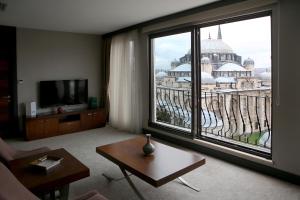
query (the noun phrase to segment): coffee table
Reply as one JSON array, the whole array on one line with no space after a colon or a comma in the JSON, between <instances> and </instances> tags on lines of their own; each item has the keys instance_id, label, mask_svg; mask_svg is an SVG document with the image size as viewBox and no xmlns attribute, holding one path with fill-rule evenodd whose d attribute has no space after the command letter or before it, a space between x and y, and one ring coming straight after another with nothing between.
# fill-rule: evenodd
<instances>
[{"instance_id":1,"label":"coffee table","mask_svg":"<svg viewBox=\"0 0 300 200\"><path fill-rule=\"evenodd\" d=\"M140 178L155 187L161 186L177 178L185 185L199 192L199 190L187 183L181 176L205 164L205 158L200 155L200 154L183 150L163 144L159 142L151 140L155 147L155 152L149 156L144 156L142 149L146 141L146 137L139 136L132 139L101 146L96 148L96 152L118 165L124 176L132 188L140 199L145 199L135 186L126 171L127 171ZM104 174L109 180L113 179Z\"/></svg>"},{"instance_id":2,"label":"coffee table","mask_svg":"<svg viewBox=\"0 0 300 200\"><path fill-rule=\"evenodd\" d=\"M60 199L68 199L69 185L70 183L81 179L90 176L89 168L88 168L64 149L62 147L61 149L53 150L51 151L14 160L9 163L9 167L11 171L22 184L32 192L39 196L49 193L53 195L53 191L60 190L61 195ZM47 174L42 173L35 170L30 167L29 163L45 155L55 156L64 158L59 165L52 171Z\"/></svg>"}]
</instances>

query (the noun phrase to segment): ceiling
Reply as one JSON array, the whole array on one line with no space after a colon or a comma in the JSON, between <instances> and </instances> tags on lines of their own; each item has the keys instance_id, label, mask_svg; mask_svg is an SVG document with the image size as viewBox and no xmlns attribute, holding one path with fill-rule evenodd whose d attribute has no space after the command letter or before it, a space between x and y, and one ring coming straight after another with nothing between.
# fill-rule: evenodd
<instances>
[{"instance_id":1,"label":"ceiling","mask_svg":"<svg viewBox=\"0 0 300 200\"><path fill-rule=\"evenodd\" d=\"M0 12L0 25L4 25L36 29L60 31L97 34L103 34L153 19L206 4L217 1L218 0L0 0L1 3L6 3L7 5L5 10Z\"/></svg>"}]
</instances>

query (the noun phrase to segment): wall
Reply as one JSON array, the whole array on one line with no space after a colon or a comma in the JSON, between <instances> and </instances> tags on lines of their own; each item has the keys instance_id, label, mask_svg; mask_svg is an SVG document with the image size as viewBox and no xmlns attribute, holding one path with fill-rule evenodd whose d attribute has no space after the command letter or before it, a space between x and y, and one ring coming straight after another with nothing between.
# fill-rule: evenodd
<instances>
[{"instance_id":1,"label":"wall","mask_svg":"<svg viewBox=\"0 0 300 200\"><path fill-rule=\"evenodd\" d=\"M274 148L272 150L275 167L287 171L300 175L300 159L298 153L300 150L300 131L299 129L300 119L299 115L300 111L299 101L300 102L299 88L300 68L299 64L300 40L300 30L299 26L300 12L299 14L300 6L300 2L297 0L282 0L279 5L280 7L279 41L279 104L276 108L276 112L274 114L274 120L273 127L277 134L273 138L272 144Z\"/></svg>"},{"instance_id":2,"label":"wall","mask_svg":"<svg viewBox=\"0 0 300 200\"><path fill-rule=\"evenodd\" d=\"M38 85L39 81L46 80L83 79L88 79L88 95L99 97L100 93L100 75L101 41L101 37L96 35L80 34L61 32L17 28L17 80L23 80L23 83L18 83L18 97L19 113L25 112L23 110L22 102L38 101ZM38 110L41 112L46 110Z\"/></svg>"},{"instance_id":3,"label":"wall","mask_svg":"<svg viewBox=\"0 0 300 200\"><path fill-rule=\"evenodd\" d=\"M280 0L275 6L275 12L279 11L276 16L276 29L273 34L277 44L274 49L273 55L280 55L273 58L275 66L278 62L278 70L273 71L273 85L275 97L273 115L272 148L272 161L243 153L216 145L206 142L196 143L204 147L218 150L233 155L240 157L281 170L300 176L300 160L298 154L300 151L300 138L299 129L300 119L299 115L300 111L300 105L299 107L300 97L297 86L299 86L300 70L299 62L300 42L300 35L298 18L300 20L300 2L297 0ZM162 28L178 25L181 21L182 25L189 21L201 21L201 17L205 20L210 12L206 11L194 15L171 20L156 24L143 28L144 33L156 31ZM261 1L251 0L243 3L235 7L234 4L228 7L228 9L224 7L219 10L213 10L212 13L218 13L227 14L232 12L238 7L242 7L245 11L248 6L252 9L256 7L255 5L265 5L276 2L271 0ZM148 110L149 89L149 84L144 89L144 95L146 107L145 110ZM144 127L150 129L147 124L149 117L149 113L145 112L145 122ZM145 77L145 81L149 76L149 69L144 69ZM148 47L146 47L143 53L147 55ZM144 40L142 45L147 46L147 40ZM156 132L165 133L156 130ZM173 135L174 139L178 137Z\"/></svg>"}]
</instances>

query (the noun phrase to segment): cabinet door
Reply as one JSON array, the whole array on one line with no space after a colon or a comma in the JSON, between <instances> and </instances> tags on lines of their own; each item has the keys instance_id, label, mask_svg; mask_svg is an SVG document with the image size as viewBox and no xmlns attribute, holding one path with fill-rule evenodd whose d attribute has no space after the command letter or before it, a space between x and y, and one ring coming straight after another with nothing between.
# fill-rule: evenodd
<instances>
[{"instance_id":1,"label":"cabinet door","mask_svg":"<svg viewBox=\"0 0 300 200\"><path fill-rule=\"evenodd\" d=\"M81 126L82 130L86 130L92 128L93 124L93 113L91 112L85 112L87 113L82 113L81 116Z\"/></svg>"},{"instance_id":2,"label":"cabinet door","mask_svg":"<svg viewBox=\"0 0 300 200\"><path fill-rule=\"evenodd\" d=\"M98 110L100 111L93 112L93 126L94 128L104 126L105 124L105 120L106 120L105 116L105 112L101 110Z\"/></svg>"},{"instance_id":3,"label":"cabinet door","mask_svg":"<svg viewBox=\"0 0 300 200\"><path fill-rule=\"evenodd\" d=\"M29 140L37 139L45 137L44 132L44 120L28 120L26 123L26 138Z\"/></svg>"},{"instance_id":4,"label":"cabinet door","mask_svg":"<svg viewBox=\"0 0 300 200\"><path fill-rule=\"evenodd\" d=\"M45 119L44 122L44 133L45 137L49 137L54 136L59 134L58 129L58 119L56 118L48 118L50 119Z\"/></svg>"}]
</instances>

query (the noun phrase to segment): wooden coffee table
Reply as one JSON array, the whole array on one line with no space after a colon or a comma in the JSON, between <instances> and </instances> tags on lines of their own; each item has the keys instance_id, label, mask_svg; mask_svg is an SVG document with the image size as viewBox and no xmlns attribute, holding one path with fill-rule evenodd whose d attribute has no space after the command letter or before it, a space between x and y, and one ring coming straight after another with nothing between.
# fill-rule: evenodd
<instances>
[{"instance_id":1,"label":"wooden coffee table","mask_svg":"<svg viewBox=\"0 0 300 200\"><path fill-rule=\"evenodd\" d=\"M64 149L62 147L61 149L53 150L48 152L22 158L14 160L9 163L9 167L12 172L22 184L32 192L38 195L44 195L42 194L52 193L56 190L60 190L61 194L61 199L68 199L69 183L73 182L89 176L90 175L89 168L88 168ZM35 170L29 166L29 163L45 155L55 156L64 158L59 165L52 171L47 174L42 173Z\"/></svg>"},{"instance_id":2,"label":"wooden coffee table","mask_svg":"<svg viewBox=\"0 0 300 200\"><path fill-rule=\"evenodd\" d=\"M140 199L145 199L134 185L126 171L127 171L140 178L155 187L158 187L167 183L177 178L185 185L199 192L199 190L187 183L181 176L205 164L205 158L198 154L169 146L153 140L151 141L155 146L155 152L149 156L144 156L142 149L146 141L145 137L140 136L135 138L119 142L97 147L95 151L119 166L124 176L128 182ZM105 175L109 180L113 179Z\"/></svg>"}]
</instances>

